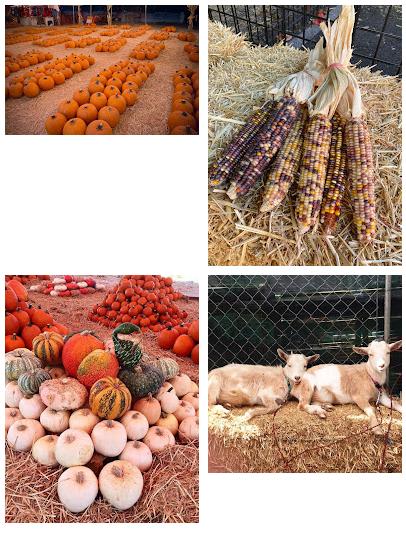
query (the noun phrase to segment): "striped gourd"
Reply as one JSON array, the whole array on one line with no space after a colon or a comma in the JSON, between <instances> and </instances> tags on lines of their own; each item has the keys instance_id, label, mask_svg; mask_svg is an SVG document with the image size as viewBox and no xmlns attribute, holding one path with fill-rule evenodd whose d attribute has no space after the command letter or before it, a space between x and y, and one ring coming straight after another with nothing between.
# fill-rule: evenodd
<instances>
[{"instance_id":1,"label":"striped gourd","mask_svg":"<svg viewBox=\"0 0 406 540\"><path fill-rule=\"evenodd\" d=\"M43 382L52 378L49 372L42 368L38 368L26 372L21 374L18 379L18 385L23 394L27 396L30 396L38 393L40 387Z\"/></svg>"},{"instance_id":2,"label":"striped gourd","mask_svg":"<svg viewBox=\"0 0 406 540\"><path fill-rule=\"evenodd\" d=\"M220 189L227 187L231 179L233 173L236 168L253 141L268 119L273 107L272 103L258 110L252 115L248 119L241 129L236 134L223 152L220 158L214 162L209 171L209 183L210 187L214 187Z\"/></svg>"},{"instance_id":3,"label":"striped gourd","mask_svg":"<svg viewBox=\"0 0 406 540\"><path fill-rule=\"evenodd\" d=\"M345 141L347 153L347 169L352 201L354 209L353 220L356 228L358 240L363 243L369 241L375 236L376 230L375 201L375 180L373 162L372 148L368 128L364 119L359 118L349 120L345 127Z\"/></svg>"},{"instance_id":4,"label":"striped gourd","mask_svg":"<svg viewBox=\"0 0 406 540\"><path fill-rule=\"evenodd\" d=\"M58 365L61 361L61 353L64 343L63 337L59 334L55 332L44 332L33 339L33 353L46 364L51 365Z\"/></svg>"},{"instance_id":5,"label":"striped gourd","mask_svg":"<svg viewBox=\"0 0 406 540\"><path fill-rule=\"evenodd\" d=\"M161 357L153 361L152 364L161 370L164 376L164 380L168 380L174 377L179 374L180 369L178 363L173 359L169 357Z\"/></svg>"},{"instance_id":6,"label":"striped gourd","mask_svg":"<svg viewBox=\"0 0 406 540\"><path fill-rule=\"evenodd\" d=\"M111 377L105 377L94 383L90 391L89 400L90 407L93 413L102 418L113 420L122 416L128 411L131 405L131 393L124 383L119 379Z\"/></svg>"},{"instance_id":7,"label":"striped gourd","mask_svg":"<svg viewBox=\"0 0 406 540\"><path fill-rule=\"evenodd\" d=\"M140 328L134 324L130 323L123 323L116 328L113 333L112 336L115 354L122 368L133 370L139 363L143 355L140 343L140 339L132 340L134 339L119 339L118 334L130 335L134 333L140 334Z\"/></svg>"},{"instance_id":8,"label":"striped gourd","mask_svg":"<svg viewBox=\"0 0 406 540\"><path fill-rule=\"evenodd\" d=\"M146 364L140 364L135 371L125 370L126 369L120 371L118 376L129 389L134 400L136 400L146 396L149 394L155 394L163 384L164 378L162 371L155 366Z\"/></svg>"},{"instance_id":9,"label":"striped gourd","mask_svg":"<svg viewBox=\"0 0 406 540\"><path fill-rule=\"evenodd\" d=\"M247 194L255 185L270 164L273 158L280 149L293 125L301 109L301 105L295 98L284 96L276 103L273 113L262 128L251 149L241 162L239 169L234 178L228 193L231 199Z\"/></svg>"},{"instance_id":10,"label":"striped gourd","mask_svg":"<svg viewBox=\"0 0 406 540\"><path fill-rule=\"evenodd\" d=\"M299 229L299 233L303 234L316 224L320 211L323 192L327 169L331 137L331 121L324 115L320 114L316 114L309 119L304 134L303 153L300 173L295 211Z\"/></svg>"},{"instance_id":11,"label":"striped gourd","mask_svg":"<svg viewBox=\"0 0 406 540\"><path fill-rule=\"evenodd\" d=\"M302 153L303 133L306 123L307 115L307 111L303 106L293 127L287 137L272 166L268 177L263 200L260 212L268 212L277 208L285 198L298 172Z\"/></svg>"},{"instance_id":12,"label":"striped gourd","mask_svg":"<svg viewBox=\"0 0 406 540\"><path fill-rule=\"evenodd\" d=\"M333 234L336 227L337 221L341 213L342 200L344 195L346 176L346 152L344 142L344 133L345 121L337 112L332 119L332 129L331 142L322 205L320 213L320 221L323 226L324 232L328 235Z\"/></svg>"},{"instance_id":13,"label":"striped gourd","mask_svg":"<svg viewBox=\"0 0 406 540\"><path fill-rule=\"evenodd\" d=\"M42 365L40 359L35 356L30 350L23 348L18 348L5 354L5 376L8 381L17 381L20 375L30 370L41 368Z\"/></svg>"}]
</instances>

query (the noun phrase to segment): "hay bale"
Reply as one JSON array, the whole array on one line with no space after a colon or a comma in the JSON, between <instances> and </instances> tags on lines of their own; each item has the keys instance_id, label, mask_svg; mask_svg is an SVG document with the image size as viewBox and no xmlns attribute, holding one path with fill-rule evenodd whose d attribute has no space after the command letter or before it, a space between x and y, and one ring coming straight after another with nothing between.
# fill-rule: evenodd
<instances>
[{"instance_id":1,"label":"hay bale","mask_svg":"<svg viewBox=\"0 0 406 540\"><path fill-rule=\"evenodd\" d=\"M211 472L401 472L402 452L401 415L396 412L391 413L388 409L381 407L380 412L384 431L389 433L390 443L386 444L387 438L374 435L370 430L366 415L355 405L336 406L325 420L307 414L297 409L297 402L288 402L277 413L253 418L250 422L242 422L241 417L246 408L233 409L229 416L224 416L214 407L209 410L208 424L209 432L209 463Z\"/></svg>"},{"instance_id":2,"label":"hay bale","mask_svg":"<svg viewBox=\"0 0 406 540\"><path fill-rule=\"evenodd\" d=\"M221 191L209 193L209 265L216 265L375 265L401 265L401 260L401 133L401 84L397 77L382 76L379 72L353 67L352 70L360 85L372 139L377 180L376 186L378 227L376 239L367 246L360 246L354 237L350 199L348 192L343 203L344 208L334 238L326 240L317 229L301 238L298 234L294 214L294 192L290 194L282 205L272 213L259 214L263 191L263 182L252 193L233 202ZM269 89L280 78L302 69L308 57L307 52L280 45L269 47L254 46L219 24L209 23L209 164L213 162L250 114L270 98Z\"/></svg>"},{"instance_id":3,"label":"hay bale","mask_svg":"<svg viewBox=\"0 0 406 540\"><path fill-rule=\"evenodd\" d=\"M176 445L160 453L155 458L151 468L144 476L144 487L142 495L136 505L123 512L114 509L99 495L94 503L85 511L79 514L74 514L66 510L59 501L57 494L57 482L63 468L53 469L42 466L35 462L29 453L15 453L7 446L6 451L5 506L5 521L9 523L144 523L190 523L198 522L198 477L199 463L197 446L192 443L187 445Z\"/></svg>"}]
</instances>

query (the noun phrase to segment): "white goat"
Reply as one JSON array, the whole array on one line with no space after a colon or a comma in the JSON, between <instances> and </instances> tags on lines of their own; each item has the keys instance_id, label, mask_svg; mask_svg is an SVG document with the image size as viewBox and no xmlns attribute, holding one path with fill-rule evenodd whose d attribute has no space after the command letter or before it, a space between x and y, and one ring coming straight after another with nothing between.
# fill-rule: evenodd
<instances>
[{"instance_id":1,"label":"white goat","mask_svg":"<svg viewBox=\"0 0 406 540\"><path fill-rule=\"evenodd\" d=\"M402 412L401 405L398 401L392 401L384 387L387 377L387 372L390 362L390 352L398 350L402 344L401 340L390 345L383 341L373 341L366 347L352 347L355 352L362 355L368 355L368 362L352 365L344 365L328 364L315 366L311 368L303 375L301 383L292 389L291 394L299 400L298 408L303 410L310 414L315 414L322 418L326 418L326 410L333 410L333 404L346 404L355 403L368 416L372 430L377 434L382 434L383 431L377 420L375 411L370 402L379 403L386 407Z\"/></svg>"},{"instance_id":2,"label":"white goat","mask_svg":"<svg viewBox=\"0 0 406 540\"><path fill-rule=\"evenodd\" d=\"M222 406L253 406L243 415L242 419L247 421L256 416L271 413L278 409L287 399L292 385L300 383L309 363L318 359L318 354L307 357L302 354L288 354L278 348L277 353L285 363L284 367L278 366L246 365L242 364L232 364L212 370L209 374L208 389L208 401L209 407L220 403L220 410L224 413L230 412Z\"/></svg>"}]
</instances>

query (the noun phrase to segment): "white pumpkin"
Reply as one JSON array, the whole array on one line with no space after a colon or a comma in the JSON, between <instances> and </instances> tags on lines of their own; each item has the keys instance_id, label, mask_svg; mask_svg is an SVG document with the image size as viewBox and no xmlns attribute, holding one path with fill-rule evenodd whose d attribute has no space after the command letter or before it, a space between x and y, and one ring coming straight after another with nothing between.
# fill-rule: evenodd
<instances>
[{"instance_id":1,"label":"white pumpkin","mask_svg":"<svg viewBox=\"0 0 406 540\"><path fill-rule=\"evenodd\" d=\"M196 416L196 412L192 404L186 401L182 400L181 400L179 404L179 406L173 414L175 415L179 423L180 423L187 417L189 417Z\"/></svg>"},{"instance_id":2,"label":"white pumpkin","mask_svg":"<svg viewBox=\"0 0 406 540\"><path fill-rule=\"evenodd\" d=\"M126 430L128 439L131 440L141 440L146 434L149 428L149 424L147 418L141 413L137 411L129 411L121 417L120 421L124 426Z\"/></svg>"},{"instance_id":3,"label":"white pumpkin","mask_svg":"<svg viewBox=\"0 0 406 540\"><path fill-rule=\"evenodd\" d=\"M54 286L54 290L59 292L66 291L67 289L66 285L62 284L60 285L56 285Z\"/></svg>"},{"instance_id":4,"label":"white pumpkin","mask_svg":"<svg viewBox=\"0 0 406 540\"><path fill-rule=\"evenodd\" d=\"M42 400L46 406L50 407L55 410L75 410L81 408L86 403L88 396L87 388L74 378L68 377L63 377L44 381L41 385L39 392Z\"/></svg>"},{"instance_id":5,"label":"white pumpkin","mask_svg":"<svg viewBox=\"0 0 406 540\"><path fill-rule=\"evenodd\" d=\"M195 411L198 411L199 407L199 394L197 393L189 393L182 397L183 400L188 402L194 407Z\"/></svg>"},{"instance_id":6,"label":"white pumpkin","mask_svg":"<svg viewBox=\"0 0 406 540\"><path fill-rule=\"evenodd\" d=\"M50 296L56 297L59 296L59 292L55 290L51 290L50 292Z\"/></svg>"},{"instance_id":7,"label":"white pumpkin","mask_svg":"<svg viewBox=\"0 0 406 540\"><path fill-rule=\"evenodd\" d=\"M13 423L19 420L23 419L23 417L19 409L15 407L11 407L13 408L5 408L5 426L6 434Z\"/></svg>"},{"instance_id":8,"label":"white pumpkin","mask_svg":"<svg viewBox=\"0 0 406 540\"><path fill-rule=\"evenodd\" d=\"M73 429L77 429L82 430L86 432L90 435L95 425L100 422L100 418L96 415L88 408L84 408L76 410L72 413L69 419L69 427Z\"/></svg>"},{"instance_id":9,"label":"white pumpkin","mask_svg":"<svg viewBox=\"0 0 406 540\"><path fill-rule=\"evenodd\" d=\"M136 440L127 442L123 451L120 455L118 459L127 461L131 463L139 468L141 472L145 472L149 470L152 464L153 458L152 453L148 446L144 443Z\"/></svg>"},{"instance_id":10,"label":"white pumpkin","mask_svg":"<svg viewBox=\"0 0 406 540\"><path fill-rule=\"evenodd\" d=\"M18 407L20 401L24 396L17 383L17 381L10 381L5 388L5 402L8 407Z\"/></svg>"},{"instance_id":11,"label":"white pumpkin","mask_svg":"<svg viewBox=\"0 0 406 540\"><path fill-rule=\"evenodd\" d=\"M92 457L94 450L92 439L86 432L74 429L68 429L60 435L55 448L55 456L58 462L65 467L71 467L80 465L84 465L89 462Z\"/></svg>"},{"instance_id":12,"label":"white pumpkin","mask_svg":"<svg viewBox=\"0 0 406 540\"><path fill-rule=\"evenodd\" d=\"M52 283L57 285L60 284L65 284L66 282L67 281L63 278L59 278L55 277L52 281Z\"/></svg>"},{"instance_id":13,"label":"white pumpkin","mask_svg":"<svg viewBox=\"0 0 406 540\"><path fill-rule=\"evenodd\" d=\"M81 282L77 282L77 286L80 288L87 288L88 286L88 284L84 281L79 281Z\"/></svg>"},{"instance_id":14,"label":"white pumpkin","mask_svg":"<svg viewBox=\"0 0 406 540\"><path fill-rule=\"evenodd\" d=\"M35 394L32 396L28 396L21 399L19 403L19 407L20 411L24 418L36 419L37 420L39 419L41 414L46 408L45 404L43 403L39 394Z\"/></svg>"},{"instance_id":15,"label":"white pumpkin","mask_svg":"<svg viewBox=\"0 0 406 540\"><path fill-rule=\"evenodd\" d=\"M106 465L99 474L99 488L104 498L114 507L119 510L126 510L135 504L141 495L143 487L143 479L142 474L138 468L130 462L122 460L116 460Z\"/></svg>"},{"instance_id":16,"label":"white pumpkin","mask_svg":"<svg viewBox=\"0 0 406 540\"><path fill-rule=\"evenodd\" d=\"M81 466L76 466L66 469L59 478L57 490L59 499L66 509L75 513L83 511L91 505L96 498L98 491L98 481L94 473L89 468Z\"/></svg>"},{"instance_id":17,"label":"white pumpkin","mask_svg":"<svg viewBox=\"0 0 406 540\"><path fill-rule=\"evenodd\" d=\"M153 454L160 452L166 448L175 444L175 439L173 434L166 427L151 426L146 436L143 441L150 449Z\"/></svg>"},{"instance_id":18,"label":"white pumpkin","mask_svg":"<svg viewBox=\"0 0 406 540\"><path fill-rule=\"evenodd\" d=\"M95 450L104 456L109 457L114 457L119 455L123 450L127 441L127 434L124 425L117 421L113 420L103 420L94 427L91 436Z\"/></svg>"},{"instance_id":19,"label":"white pumpkin","mask_svg":"<svg viewBox=\"0 0 406 540\"><path fill-rule=\"evenodd\" d=\"M55 447L58 439L58 435L47 435L42 437L35 442L32 448L32 455L35 461L39 463L50 467L54 467L58 466L58 462L55 456Z\"/></svg>"},{"instance_id":20,"label":"white pumpkin","mask_svg":"<svg viewBox=\"0 0 406 540\"><path fill-rule=\"evenodd\" d=\"M15 451L22 452L30 451L36 440L45 435L45 431L39 422L33 419L21 419L23 420L18 420L11 425L7 434L7 440L9 444Z\"/></svg>"},{"instance_id":21,"label":"white pumpkin","mask_svg":"<svg viewBox=\"0 0 406 540\"><path fill-rule=\"evenodd\" d=\"M166 414L168 413L162 413L160 419L156 422L156 426L160 427L164 427L168 429L175 436L178 430L179 423L176 417L173 413Z\"/></svg>"},{"instance_id":22,"label":"white pumpkin","mask_svg":"<svg viewBox=\"0 0 406 540\"><path fill-rule=\"evenodd\" d=\"M180 398L192 391L192 382L189 376L185 374L180 374L169 380L169 382L174 388L177 396Z\"/></svg>"},{"instance_id":23,"label":"white pumpkin","mask_svg":"<svg viewBox=\"0 0 406 540\"><path fill-rule=\"evenodd\" d=\"M199 439L199 419L195 416L189 416L182 421L179 426L179 437L182 442L194 441Z\"/></svg>"},{"instance_id":24,"label":"white pumpkin","mask_svg":"<svg viewBox=\"0 0 406 540\"><path fill-rule=\"evenodd\" d=\"M45 429L53 433L61 433L66 430L69 426L69 421L70 413L67 411L56 411L48 407L40 414L40 422Z\"/></svg>"}]
</instances>

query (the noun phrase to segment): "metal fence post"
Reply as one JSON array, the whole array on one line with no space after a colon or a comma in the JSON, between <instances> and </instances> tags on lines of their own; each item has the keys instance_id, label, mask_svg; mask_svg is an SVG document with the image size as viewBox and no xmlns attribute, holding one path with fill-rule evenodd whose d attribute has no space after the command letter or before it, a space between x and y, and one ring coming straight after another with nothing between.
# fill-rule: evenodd
<instances>
[{"instance_id":1,"label":"metal fence post","mask_svg":"<svg viewBox=\"0 0 406 540\"><path fill-rule=\"evenodd\" d=\"M384 312L384 340L389 344L390 336L391 300L391 275L387 275L385 278L385 289ZM389 371L390 367L389 366L386 383L389 379Z\"/></svg>"}]
</instances>

